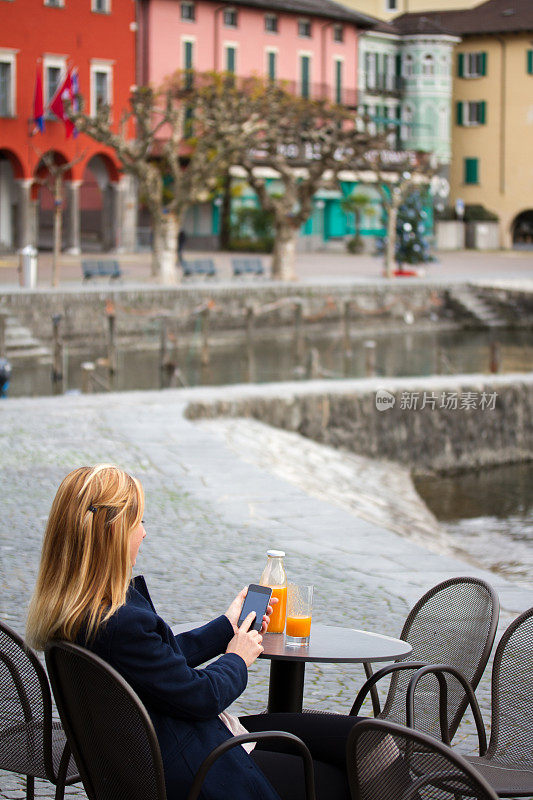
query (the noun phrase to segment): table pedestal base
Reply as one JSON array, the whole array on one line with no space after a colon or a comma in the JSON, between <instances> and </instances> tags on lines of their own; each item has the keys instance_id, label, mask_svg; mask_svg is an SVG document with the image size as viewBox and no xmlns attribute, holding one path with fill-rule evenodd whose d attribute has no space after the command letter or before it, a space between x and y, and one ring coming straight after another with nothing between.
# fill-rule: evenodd
<instances>
[{"instance_id":1,"label":"table pedestal base","mask_svg":"<svg viewBox=\"0 0 533 800\"><path fill-rule=\"evenodd\" d=\"M279 712L302 712L305 670L305 662L294 662L282 660L272 660L271 664L268 703L268 712L272 713Z\"/></svg>"}]
</instances>

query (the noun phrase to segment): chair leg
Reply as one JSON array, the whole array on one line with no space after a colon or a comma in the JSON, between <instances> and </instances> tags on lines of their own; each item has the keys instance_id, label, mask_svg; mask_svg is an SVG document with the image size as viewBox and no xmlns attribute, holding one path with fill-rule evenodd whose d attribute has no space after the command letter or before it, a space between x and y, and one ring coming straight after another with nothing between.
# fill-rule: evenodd
<instances>
[{"instance_id":1,"label":"chair leg","mask_svg":"<svg viewBox=\"0 0 533 800\"><path fill-rule=\"evenodd\" d=\"M55 794L55 800L63 800L65 788L67 771L71 753L68 743L65 743L65 745L58 770Z\"/></svg>"},{"instance_id":2,"label":"chair leg","mask_svg":"<svg viewBox=\"0 0 533 800\"><path fill-rule=\"evenodd\" d=\"M34 777L27 774L26 779L26 796L27 800L34 800Z\"/></svg>"}]
</instances>

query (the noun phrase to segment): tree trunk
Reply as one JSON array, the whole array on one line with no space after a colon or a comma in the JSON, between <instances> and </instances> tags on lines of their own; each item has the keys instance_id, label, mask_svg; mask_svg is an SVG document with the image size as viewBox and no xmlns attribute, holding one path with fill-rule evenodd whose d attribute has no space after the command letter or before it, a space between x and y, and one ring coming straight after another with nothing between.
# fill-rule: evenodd
<instances>
[{"instance_id":1,"label":"tree trunk","mask_svg":"<svg viewBox=\"0 0 533 800\"><path fill-rule=\"evenodd\" d=\"M394 204L392 202L388 210L387 235L387 243L385 251L384 277L391 278L393 274L395 261L396 229L398 211L398 207Z\"/></svg>"},{"instance_id":2,"label":"tree trunk","mask_svg":"<svg viewBox=\"0 0 533 800\"><path fill-rule=\"evenodd\" d=\"M177 239L179 231L179 220L175 214L162 214L158 219L154 219L153 230L152 275L161 283L165 285L175 285L179 283L179 274L177 268Z\"/></svg>"},{"instance_id":3,"label":"tree trunk","mask_svg":"<svg viewBox=\"0 0 533 800\"><path fill-rule=\"evenodd\" d=\"M231 175L229 169L223 177L222 184L222 203L220 207L219 230L219 246L221 250L228 250L230 245L231 231Z\"/></svg>"},{"instance_id":4,"label":"tree trunk","mask_svg":"<svg viewBox=\"0 0 533 800\"><path fill-rule=\"evenodd\" d=\"M295 264L296 254L296 245L299 229L286 224L280 226L276 226L274 247L271 271L272 278L277 280L286 281L296 280Z\"/></svg>"}]
</instances>

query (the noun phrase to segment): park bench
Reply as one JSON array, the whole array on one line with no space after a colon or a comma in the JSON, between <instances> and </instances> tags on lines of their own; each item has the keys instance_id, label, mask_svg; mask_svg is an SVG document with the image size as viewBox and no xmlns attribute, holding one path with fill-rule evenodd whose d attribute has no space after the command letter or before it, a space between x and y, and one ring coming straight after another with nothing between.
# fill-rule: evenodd
<instances>
[{"instance_id":1,"label":"park bench","mask_svg":"<svg viewBox=\"0 0 533 800\"><path fill-rule=\"evenodd\" d=\"M264 275L264 268L260 258L233 258L232 263L233 277L244 275L254 275L259 276Z\"/></svg>"},{"instance_id":2,"label":"park bench","mask_svg":"<svg viewBox=\"0 0 533 800\"><path fill-rule=\"evenodd\" d=\"M93 277L109 277L112 279L117 279L121 277L122 273L119 264L117 260L83 260L82 263L83 279L88 280Z\"/></svg>"},{"instance_id":3,"label":"park bench","mask_svg":"<svg viewBox=\"0 0 533 800\"><path fill-rule=\"evenodd\" d=\"M183 278L203 275L207 277L215 277L217 273L213 260L209 258L203 259L185 260L182 265L183 271Z\"/></svg>"}]
</instances>

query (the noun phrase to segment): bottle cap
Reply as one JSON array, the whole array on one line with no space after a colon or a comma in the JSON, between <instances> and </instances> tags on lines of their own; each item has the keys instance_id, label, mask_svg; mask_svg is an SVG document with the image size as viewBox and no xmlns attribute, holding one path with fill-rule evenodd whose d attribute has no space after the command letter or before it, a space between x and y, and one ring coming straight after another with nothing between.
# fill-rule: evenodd
<instances>
[{"instance_id":1,"label":"bottle cap","mask_svg":"<svg viewBox=\"0 0 533 800\"><path fill-rule=\"evenodd\" d=\"M268 550L267 552L267 556L276 557L285 557L285 552L280 550Z\"/></svg>"}]
</instances>

